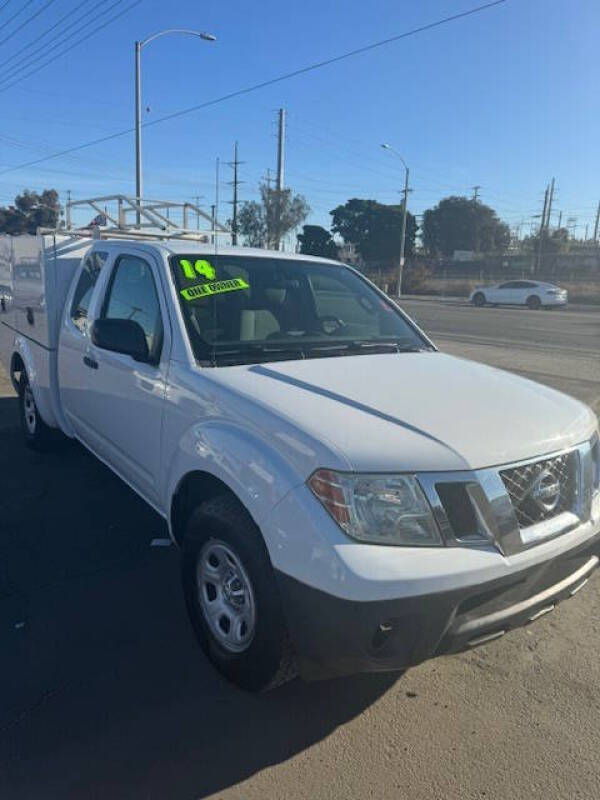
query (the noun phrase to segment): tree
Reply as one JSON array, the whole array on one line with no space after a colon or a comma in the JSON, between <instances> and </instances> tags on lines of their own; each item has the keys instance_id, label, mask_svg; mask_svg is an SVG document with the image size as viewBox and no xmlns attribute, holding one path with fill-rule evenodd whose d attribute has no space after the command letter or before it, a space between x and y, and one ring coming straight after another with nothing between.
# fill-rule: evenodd
<instances>
[{"instance_id":1,"label":"tree","mask_svg":"<svg viewBox=\"0 0 600 800\"><path fill-rule=\"evenodd\" d=\"M53 189L46 189L39 193L26 189L21 195L16 196L14 206L0 208L0 233L21 234L26 233L35 234L38 227L46 227L53 228L57 227L61 208L58 199L58 192Z\"/></svg>"},{"instance_id":2,"label":"tree","mask_svg":"<svg viewBox=\"0 0 600 800\"><path fill-rule=\"evenodd\" d=\"M558 228L550 232L545 228L541 235L541 243L539 232L522 240L525 248L537 251L540 247L544 254L555 254L568 252L569 248L569 232L567 228Z\"/></svg>"},{"instance_id":3,"label":"tree","mask_svg":"<svg viewBox=\"0 0 600 800\"><path fill-rule=\"evenodd\" d=\"M332 218L332 231L342 236L345 242L354 244L358 252L366 262L371 264L386 261L397 262L400 254L402 219L403 214L401 205L385 205L372 200L354 198L330 211ZM409 211L407 218L405 254L409 255L413 252L417 226L415 218Z\"/></svg>"},{"instance_id":4,"label":"tree","mask_svg":"<svg viewBox=\"0 0 600 800\"><path fill-rule=\"evenodd\" d=\"M510 241L510 232L508 226L500 220L492 208L475 200L464 197L452 196L442 199L435 208L424 211L422 231L423 244L430 253L451 256L455 250L464 250L484 253L506 249Z\"/></svg>"},{"instance_id":5,"label":"tree","mask_svg":"<svg viewBox=\"0 0 600 800\"><path fill-rule=\"evenodd\" d=\"M338 249L329 231L321 226L315 225L303 225L303 231L297 238L301 245L300 250L301 253L333 259L337 259Z\"/></svg>"},{"instance_id":6,"label":"tree","mask_svg":"<svg viewBox=\"0 0 600 800\"><path fill-rule=\"evenodd\" d=\"M271 188L264 182L260 186L260 202L252 201L243 204L238 215L238 232L242 235L249 246L279 249L280 243L284 236L297 227L304 221L310 212L310 208L302 194L293 194L291 189L280 190Z\"/></svg>"}]
</instances>

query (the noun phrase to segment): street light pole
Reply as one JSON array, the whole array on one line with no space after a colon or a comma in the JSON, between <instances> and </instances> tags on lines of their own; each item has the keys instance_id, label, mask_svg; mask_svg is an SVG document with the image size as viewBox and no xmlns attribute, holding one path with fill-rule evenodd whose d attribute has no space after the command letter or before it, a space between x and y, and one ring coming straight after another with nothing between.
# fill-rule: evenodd
<instances>
[{"instance_id":1,"label":"street light pole","mask_svg":"<svg viewBox=\"0 0 600 800\"><path fill-rule=\"evenodd\" d=\"M141 49L155 39L170 34L181 34L195 36L206 41L216 41L216 37L212 34L188 29L167 29L152 35L141 41L136 41L134 50L135 56L135 149L136 171L136 202L139 207L142 200L143 194L142 164L141 123ZM139 229L141 222L139 209L136 213L136 224Z\"/></svg>"},{"instance_id":2,"label":"street light pole","mask_svg":"<svg viewBox=\"0 0 600 800\"><path fill-rule=\"evenodd\" d=\"M409 168L400 154L388 143L381 144L381 146L395 154L399 158L403 165L405 170L405 180L403 192L404 197L403 202L403 210L401 236L399 265L398 268L398 283L397 296L402 297L402 282L405 259L406 228L407 220L407 204L409 188Z\"/></svg>"},{"instance_id":3,"label":"street light pole","mask_svg":"<svg viewBox=\"0 0 600 800\"><path fill-rule=\"evenodd\" d=\"M139 207L142 197L142 166L141 143L141 74L140 70L141 52L141 42L135 41L135 150L136 172L136 202ZM136 213L136 224L139 229L141 221L139 210Z\"/></svg>"}]
</instances>

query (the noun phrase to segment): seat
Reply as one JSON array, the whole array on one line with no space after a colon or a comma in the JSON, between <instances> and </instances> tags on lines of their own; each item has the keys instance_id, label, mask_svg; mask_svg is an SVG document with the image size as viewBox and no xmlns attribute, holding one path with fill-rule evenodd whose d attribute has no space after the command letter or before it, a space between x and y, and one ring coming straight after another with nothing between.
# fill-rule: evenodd
<instances>
[{"instance_id":1,"label":"seat","mask_svg":"<svg viewBox=\"0 0 600 800\"><path fill-rule=\"evenodd\" d=\"M280 326L274 314L267 309L241 310L240 321L240 341L264 340L270 335L280 331Z\"/></svg>"}]
</instances>

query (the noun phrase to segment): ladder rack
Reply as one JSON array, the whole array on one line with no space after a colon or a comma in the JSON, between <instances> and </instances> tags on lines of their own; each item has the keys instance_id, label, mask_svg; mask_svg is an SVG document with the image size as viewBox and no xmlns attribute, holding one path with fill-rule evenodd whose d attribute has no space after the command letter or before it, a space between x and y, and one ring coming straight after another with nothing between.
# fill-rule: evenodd
<instances>
[{"instance_id":1,"label":"ladder rack","mask_svg":"<svg viewBox=\"0 0 600 800\"><path fill-rule=\"evenodd\" d=\"M118 194L73 201L69 200L66 205L66 227L59 231L73 235L97 238L150 239L169 239L174 238L205 242L214 241L217 236L231 236L231 230L207 213L197 205L189 202L179 203L168 201L139 199L124 195ZM72 208L87 208L96 215L88 225L76 228L72 226ZM200 218L210 223L210 228L200 229ZM196 219L196 229L190 225L190 216ZM58 232L41 228L40 233Z\"/></svg>"}]
</instances>

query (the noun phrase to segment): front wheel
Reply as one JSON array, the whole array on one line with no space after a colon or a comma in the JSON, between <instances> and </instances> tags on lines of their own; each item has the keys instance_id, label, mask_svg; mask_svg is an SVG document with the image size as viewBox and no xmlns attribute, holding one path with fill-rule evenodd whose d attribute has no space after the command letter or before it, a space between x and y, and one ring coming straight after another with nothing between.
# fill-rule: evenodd
<instances>
[{"instance_id":1,"label":"front wheel","mask_svg":"<svg viewBox=\"0 0 600 800\"><path fill-rule=\"evenodd\" d=\"M532 310L537 310L541 308L542 304L540 299L537 295L533 295L528 297L526 303L528 308Z\"/></svg>"},{"instance_id":2,"label":"front wheel","mask_svg":"<svg viewBox=\"0 0 600 800\"><path fill-rule=\"evenodd\" d=\"M189 616L200 645L211 662L226 678L247 691L265 691L283 683L296 676L295 657L289 640L275 576L262 535L249 515L233 495L220 495L200 505L192 514L187 527L183 550L182 576L184 595Z\"/></svg>"},{"instance_id":3,"label":"front wheel","mask_svg":"<svg viewBox=\"0 0 600 800\"><path fill-rule=\"evenodd\" d=\"M477 307L482 307L485 305L486 301L485 295L481 292L477 292L472 299L472 303Z\"/></svg>"},{"instance_id":4,"label":"front wheel","mask_svg":"<svg viewBox=\"0 0 600 800\"><path fill-rule=\"evenodd\" d=\"M35 450L42 451L50 449L55 443L55 432L42 419L37 408L32 390L26 372L22 371L18 385L20 419L25 441L28 447Z\"/></svg>"}]
</instances>

